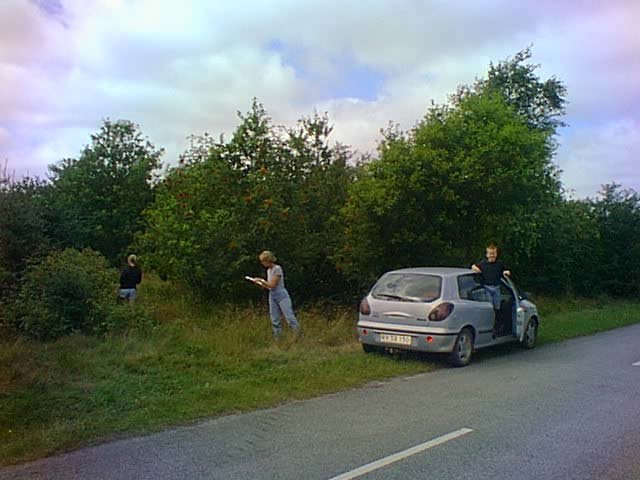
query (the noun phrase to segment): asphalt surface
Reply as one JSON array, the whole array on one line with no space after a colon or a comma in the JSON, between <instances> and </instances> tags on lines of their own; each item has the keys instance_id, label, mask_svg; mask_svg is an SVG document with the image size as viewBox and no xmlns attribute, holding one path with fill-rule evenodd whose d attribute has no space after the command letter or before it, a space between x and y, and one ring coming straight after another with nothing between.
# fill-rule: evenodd
<instances>
[{"instance_id":1,"label":"asphalt surface","mask_svg":"<svg viewBox=\"0 0 640 480\"><path fill-rule=\"evenodd\" d=\"M366 387L241 415L232 415L148 436L113 442L22 465L0 468L0 479L294 479L328 479L464 428L464 434L357 477L364 479L485 479L640 480L640 364L640 328L640 324L526 351L508 346L479 352L470 366L460 369L446 368L430 373L371 384Z\"/></svg>"}]
</instances>

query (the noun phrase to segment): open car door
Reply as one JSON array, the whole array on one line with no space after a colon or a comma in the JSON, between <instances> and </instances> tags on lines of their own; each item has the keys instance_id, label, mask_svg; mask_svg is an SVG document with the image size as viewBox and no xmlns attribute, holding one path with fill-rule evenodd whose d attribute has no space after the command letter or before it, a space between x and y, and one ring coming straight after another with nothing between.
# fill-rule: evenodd
<instances>
[{"instance_id":1,"label":"open car door","mask_svg":"<svg viewBox=\"0 0 640 480\"><path fill-rule=\"evenodd\" d=\"M503 276L504 281L509 287L513 291L515 299L515 312L516 310L515 328L513 334L522 342L524 338L525 326L524 324L525 320L525 309L522 307L518 290L512 280L508 276Z\"/></svg>"}]
</instances>

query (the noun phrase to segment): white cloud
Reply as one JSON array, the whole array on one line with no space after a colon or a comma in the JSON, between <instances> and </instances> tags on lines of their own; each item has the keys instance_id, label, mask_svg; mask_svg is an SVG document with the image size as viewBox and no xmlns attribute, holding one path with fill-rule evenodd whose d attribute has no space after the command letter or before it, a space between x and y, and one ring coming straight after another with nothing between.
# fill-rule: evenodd
<instances>
[{"instance_id":1,"label":"white cloud","mask_svg":"<svg viewBox=\"0 0 640 480\"><path fill-rule=\"evenodd\" d=\"M640 122L631 118L625 118L608 123L598 127L590 127L579 129L567 135L558 152L558 164L563 170L565 176L571 179L571 183L567 185L571 193L580 198L588 196L593 197L600 189L602 184L619 183L625 188L632 188L640 193L640 160L637 153L640 149Z\"/></svg>"},{"instance_id":2,"label":"white cloud","mask_svg":"<svg viewBox=\"0 0 640 480\"><path fill-rule=\"evenodd\" d=\"M603 157L613 180L622 180L633 160L620 142L633 134L613 135L611 125L639 123L640 38L631 20L640 16L637 2L582 2L579 11L573 2L444 1L418 2L408 0L359 3L294 1L216 2L192 0L160 3L154 0L62 0L63 13L49 16L29 0L1 0L0 13L0 158L7 157L16 170L42 174L47 164L80 152L104 117L136 121L155 144L167 148L167 160L174 160L187 145L186 136L203 132L231 134L238 121L236 110L247 111L253 97L258 97L276 123L290 124L316 110L328 112L335 126L333 138L361 150L372 150L379 139L379 130L393 120L406 130L422 118L431 100L442 102L462 83L471 83L486 72L489 61L499 61L533 42L534 61L542 64L541 76L557 75L569 88L568 122L573 128L563 130L558 158L566 185L587 196L600 181L599 175L581 167ZM355 62L379 74L382 82L373 99L328 97L345 74L345 61ZM637 177L630 186L640 189ZM276 40L282 48L270 48Z\"/></svg>"},{"instance_id":3,"label":"white cloud","mask_svg":"<svg viewBox=\"0 0 640 480\"><path fill-rule=\"evenodd\" d=\"M25 0L3 0L0 4L0 62L4 64L8 63L26 65L54 65L70 61L68 49L65 47L67 35L63 26L58 22L52 22L50 18L45 17L35 4Z\"/></svg>"}]
</instances>

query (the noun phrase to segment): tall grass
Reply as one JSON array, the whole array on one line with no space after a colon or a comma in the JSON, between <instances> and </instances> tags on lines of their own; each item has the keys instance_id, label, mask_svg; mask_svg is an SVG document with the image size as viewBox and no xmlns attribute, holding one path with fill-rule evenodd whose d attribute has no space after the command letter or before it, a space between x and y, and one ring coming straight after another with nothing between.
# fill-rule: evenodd
<instances>
[{"instance_id":1,"label":"tall grass","mask_svg":"<svg viewBox=\"0 0 640 480\"><path fill-rule=\"evenodd\" d=\"M5 464L43 456L125 433L147 432L166 425L189 422L202 417L269 406L291 399L304 398L361 384L371 380L432 369L433 365L412 359L397 361L389 357L363 355L354 335L355 314L351 309L328 305L309 306L296 312L305 332L301 339L287 332L279 342L273 341L266 304L228 305L208 305L192 297L188 291L148 276L140 293L141 303L151 310L157 321L157 328L144 334L136 330L100 339L77 335L42 344L19 337L0 341L0 462Z\"/></svg>"},{"instance_id":2,"label":"tall grass","mask_svg":"<svg viewBox=\"0 0 640 480\"><path fill-rule=\"evenodd\" d=\"M190 422L204 417L270 406L292 399L299 399L360 385L372 380L433 370L440 364L414 356L364 355L355 336L356 308L324 303L304 306L296 312L304 331L301 338L286 332L280 341L273 341L266 302L242 305L208 304L193 297L186 289L147 275L140 292L140 303L152 312L157 324L152 331L135 329L104 338L75 335L48 343L40 343L17 337L0 338L0 463L7 464L35 458L119 436L147 432L169 425ZM541 341L548 342L640 321L640 304L607 300L587 301L536 299L542 314Z\"/></svg>"}]
</instances>

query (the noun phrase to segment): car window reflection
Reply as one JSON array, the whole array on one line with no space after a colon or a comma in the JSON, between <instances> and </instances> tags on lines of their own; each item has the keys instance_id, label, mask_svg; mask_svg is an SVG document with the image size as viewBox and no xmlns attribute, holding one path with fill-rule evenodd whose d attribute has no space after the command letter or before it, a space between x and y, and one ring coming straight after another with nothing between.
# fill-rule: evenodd
<instances>
[{"instance_id":1,"label":"car window reflection","mask_svg":"<svg viewBox=\"0 0 640 480\"><path fill-rule=\"evenodd\" d=\"M372 291L372 297L379 299L391 299L400 301L425 302L430 302L440 298L441 294L442 278L437 276L405 273L401 274L396 273L384 275L374 287Z\"/></svg>"}]
</instances>

